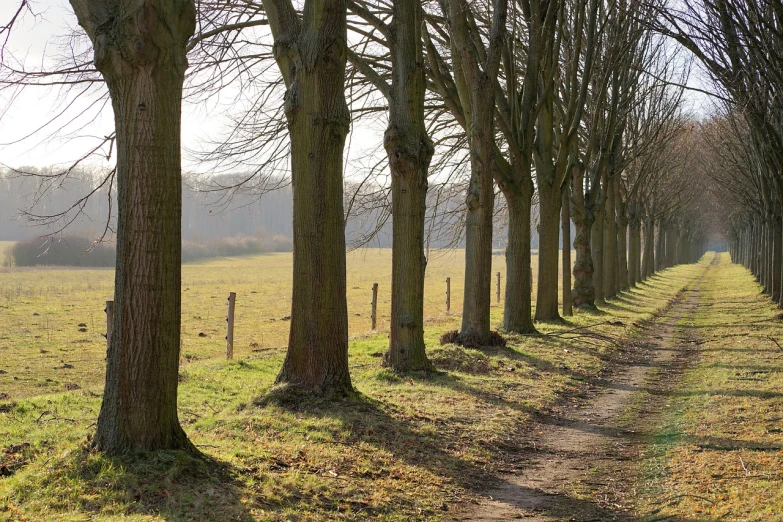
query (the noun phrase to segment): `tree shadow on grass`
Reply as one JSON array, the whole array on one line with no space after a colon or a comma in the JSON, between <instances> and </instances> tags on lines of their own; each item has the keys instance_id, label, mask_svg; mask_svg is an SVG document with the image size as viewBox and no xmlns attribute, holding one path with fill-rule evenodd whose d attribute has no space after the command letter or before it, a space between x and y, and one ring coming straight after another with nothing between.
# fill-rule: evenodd
<instances>
[{"instance_id":1,"label":"tree shadow on grass","mask_svg":"<svg viewBox=\"0 0 783 522\"><path fill-rule=\"evenodd\" d=\"M560 520L565 520L581 522L640 522L640 520L657 520L653 518L640 518L624 511L612 509L587 500L580 499L564 494L549 493L517 484L510 480L502 480L493 491L496 495L493 500L507 505L511 508L525 512L524 519L528 517L537 519L542 515ZM510 519L524 518L516 513L496 513L494 520L499 520L498 516L506 516ZM670 522L682 522L687 519L672 516L658 519Z\"/></svg>"},{"instance_id":2,"label":"tree shadow on grass","mask_svg":"<svg viewBox=\"0 0 783 522\"><path fill-rule=\"evenodd\" d=\"M30 483L23 483L15 497L23 502L45 491L47 508L66 514L74 511L91 516L108 516L151 515L174 521L209 520L254 520L247 505L242 502L242 486L232 474L230 466L205 455L186 451L169 451L137 452L115 457L92 451L83 446L46 462L41 469L35 470L27 477Z\"/></svg>"},{"instance_id":3,"label":"tree shadow on grass","mask_svg":"<svg viewBox=\"0 0 783 522\"><path fill-rule=\"evenodd\" d=\"M391 453L395 458L417 468L425 469L461 487L479 494L496 494L499 489L508 492L508 498L498 498L515 510L537 509L532 499L550 496L551 504L544 511L556 516L585 515L571 520L610 520L631 521L624 513L566 495L553 495L520 486L496 474L496 466L487 467L484 461L475 462L458 456L463 454L465 445L479 446L493 455L493 461L504 462L511 458L521 469L534 464L526 450L525 422L516 423L512 433L502 434L492 440L478 440L469 428L475 419L465 419L461 422L435 420L435 430L431 429L433 420L420 413L403 413L398 405L377 400L358 393L341 398L329 400L303 396L291 389L275 388L257 402L260 407L272 405L300 415L338 420L327 436L342 444L351 446L366 445ZM430 384L448 386L484 402L511 408L525 414L535 412L531 408L470 385L458 377L440 372L418 376ZM415 492L410 492L392 506L367 506L363 512L369 517L392 513L398 516L417 510ZM437 514L426 510L418 515L425 519ZM345 437L346 427L350 427L350 435Z\"/></svg>"},{"instance_id":4,"label":"tree shadow on grass","mask_svg":"<svg viewBox=\"0 0 783 522\"><path fill-rule=\"evenodd\" d=\"M485 445L483 441L474 440L473 433L464 427L472 425L472 419L463 419L459 422L434 420L421 413L404 412L401 406L369 397L359 392L354 392L342 397L322 398L306 395L293 387L277 386L255 401L257 407L274 406L301 416L340 421L325 425L326 440L352 447L369 446L392 454L395 458L409 465L429 471L438 476L448 478L455 484L466 489L479 491L489 475L481 463L475 463L460 457L466 445ZM418 508L415 492L396 499L394 505L366 506L363 512L370 516L375 516L385 513L414 513ZM422 513L431 516L435 513ZM349 435L345 437L347 427Z\"/></svg>"}]
</instances>

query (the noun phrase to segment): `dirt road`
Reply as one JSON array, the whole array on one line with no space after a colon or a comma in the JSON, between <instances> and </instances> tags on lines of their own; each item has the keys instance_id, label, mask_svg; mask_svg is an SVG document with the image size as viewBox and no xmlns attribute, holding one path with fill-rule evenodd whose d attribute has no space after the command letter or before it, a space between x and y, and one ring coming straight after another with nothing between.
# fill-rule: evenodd
<instances>
[{"instance_id":1,"label":"dirt road","mask_svg":"<svg viewBox=\"0 0 783 522\"><path fill-rule=\"evenodd\" d=\"M699 304L699 277L671 302L666 312L646 326L641 336L622 349L619 362L600 383L592 399L566 408L561 415L535 416L530 447L520 449L521 472L497 475L497 481L484 491L480 503L458 516L454 520L491 521L523 520L540 521L623 521L637 520L629 513L632 479L645 444L646 427L652 427L658 414L666 407L666 391L672 388L696 353L696 341L688 330L677 323L694 313Z\"/></svg>"}]
</instances>

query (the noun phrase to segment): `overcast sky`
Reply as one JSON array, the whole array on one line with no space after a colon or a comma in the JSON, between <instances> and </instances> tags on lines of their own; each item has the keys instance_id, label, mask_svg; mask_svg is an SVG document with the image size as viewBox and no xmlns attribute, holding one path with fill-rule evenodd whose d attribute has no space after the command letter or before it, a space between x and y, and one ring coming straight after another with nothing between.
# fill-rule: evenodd
<instances>
[{"instance_id":1,"label":"overcast sky","mask_svg":"<svg viewBox=\"0 0 783 522\"><path fill-rule=\"evenodd\" d=\"M77 100L59 120L60 125L38 132L40 127L65 108L66 98L58 87L27 89L16 97L7 112L1 112L8 104L8 95L0 95L0 163L14 167L29 165L40 167L71 162L94 145L96 138L110 134L114 128L110 105L96 111L94 96ZM49 58L56 49L53 39L58 35L66 34L78 24L67 0L35 0L34 8L40 15L38 19L26 18L24 23L14 30L7 49L30 67L41 64L51 66L53 62ZM184 149L203 149L208 141L219 138L229 126L233 96L229 94L204 105L184 104L182 136ZM355 126L349 139L350 153L348 174L362 170L362 165L371 161L365 158L367 150L381 143L385 119L381 116L374 122ZM703 114L707 112L710 103L706 96L689 92L688 98L692 113ZM16 0L0 0L0 21L7 21L16 9ZM184 153L183 162L185 170L202 172L206 169L190 155ZM691 84L706 89L699 73L691 78ZM57 138L50 138L51 131L59 130ZM108 166L110 161L104 160L103 165Z\"/></svg>"}]
</instances>

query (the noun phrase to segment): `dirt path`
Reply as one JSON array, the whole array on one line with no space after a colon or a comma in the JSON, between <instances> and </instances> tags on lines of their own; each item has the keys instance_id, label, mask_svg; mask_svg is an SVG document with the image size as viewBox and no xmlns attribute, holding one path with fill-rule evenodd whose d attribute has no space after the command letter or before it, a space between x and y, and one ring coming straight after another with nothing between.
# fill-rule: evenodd
<instances>
[{"instance_id":1,"label":"dirt path","mask_svg":"<svg viewBox=\"0 0 783 522\"><path fill-rule=\"evenodd\" d=\"M601 383L596 397L556 415L539 415L533 419L531 448L520 449L523 469L517 473L497 475L497 482L482 493L483 499L467 513L457 516L454 520L503 521L520 519L538 521L568 520L585 522L590 521L635 520L625 502L629 485L623 477L633 476L637 458L644 445L645 425L654 425L654 418L666 405L665 392L673 386L696 352L694 340L677 328L680 319L694 313L699 303L699 280L673 300L667 313L649 325L641 338L622 350L621 361ZM634 422L633 429L625 429L623 420L629 416L640 416L641 423Z\"/></svg>"}]
</instances>

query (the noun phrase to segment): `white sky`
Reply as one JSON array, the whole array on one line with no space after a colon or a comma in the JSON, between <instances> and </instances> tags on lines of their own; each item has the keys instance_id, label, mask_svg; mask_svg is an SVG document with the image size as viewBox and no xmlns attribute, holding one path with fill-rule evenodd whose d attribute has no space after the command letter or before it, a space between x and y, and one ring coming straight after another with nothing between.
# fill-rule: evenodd
<instances>
[{"instance_id":1,"label":"white sky","mask_svg":"<svg viewBox=\"0 0 783 522\"><path fill-rule=\"evenodd\" d=\"M14 101L9 110L3 113L7 100L0 93L0 164L16 167L23 166L45 166L68 163L81 156L97 137L112 133L113 120L110 106L106 106L95 121L88 122L79 116L88 106L91 101L87 99L78 102L68 110L70 117L61 119L63 123L75 117L74 121L64 129L56 139L49 139L49 132L34 132L64 106L58 88L36 88L24 90ZM55 36L68 32L69 28L76 26L76 20L67 0L35 0L34 9L41 15L37 21L27 17L24 24L15 28L8 47L15 57L23 60L30 66L37 64L51 65L46 59L47 44ZM230 93L205 105L183 104L182 144L185 149L202 149L206 140L218 138L228 126L232 99ZM350 153L348 173L360 168L370 160L361 159L367 150L381 143L386 119L380 116L374 123L363 123L355 126L349 139ZM707 96L690 92L688 97L694 114L707 114L710 102ZM5 24L16 8L17 0L0 0L0 21ZM199 172L205 169L184 153L183 164L185 170ZM691 81L692 85L708 89L700 75L695 73ZM20 137L29 136L26 140L15 143ZM104 167L110 163L104 159ZM53 50L50 42L48 49Z\"/></svg>"}]
</instances>

